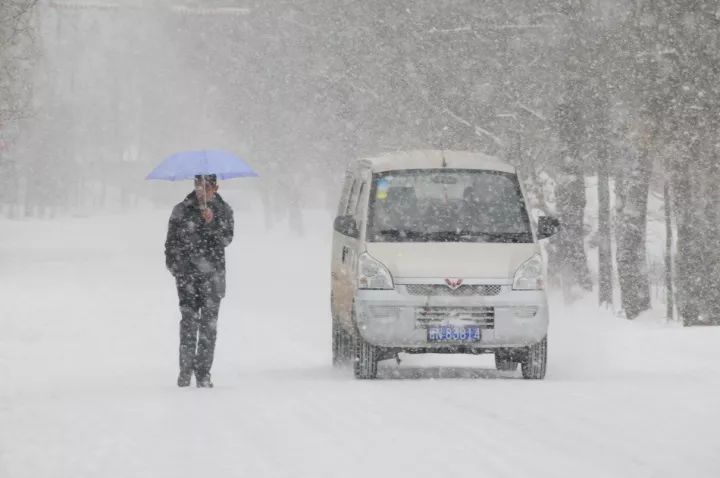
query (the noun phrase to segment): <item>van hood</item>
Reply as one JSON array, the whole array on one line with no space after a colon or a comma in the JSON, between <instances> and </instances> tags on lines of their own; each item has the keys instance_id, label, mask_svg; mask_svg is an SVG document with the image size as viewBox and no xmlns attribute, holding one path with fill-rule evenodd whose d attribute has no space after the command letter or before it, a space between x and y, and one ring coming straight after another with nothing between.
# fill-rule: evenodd
<instances>
[{"instance_id":1,"label":"van hood","mask_svg":"<svg viewBox=\"0 0 720 478\"><path fill-rule=\"evenodd\" d=\"M367 252L386 266L396 280L406 278L452 278L475 279L512 279L518 267L540 250L534 243L384 243L367 243Z\"/></svg>"}]
</instances>

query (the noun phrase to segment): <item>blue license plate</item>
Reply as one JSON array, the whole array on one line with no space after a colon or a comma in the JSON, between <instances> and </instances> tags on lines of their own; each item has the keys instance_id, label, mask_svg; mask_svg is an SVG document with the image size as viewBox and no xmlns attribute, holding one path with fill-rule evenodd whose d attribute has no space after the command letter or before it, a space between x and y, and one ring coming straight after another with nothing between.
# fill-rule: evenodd
<instances>
[{"instance_id":1,"label":"blue license plate","mask_svg":"<svg viewBox=\"0 0 720 478\"><path fill-rule=\"evenodd\" d=\"M438 326L434 327L429 327L427 331L427 337L429 342L477 342L481 340L481 334L480 327L476 326L461 327L447 326Z\"/></svg>"}]
</instances>

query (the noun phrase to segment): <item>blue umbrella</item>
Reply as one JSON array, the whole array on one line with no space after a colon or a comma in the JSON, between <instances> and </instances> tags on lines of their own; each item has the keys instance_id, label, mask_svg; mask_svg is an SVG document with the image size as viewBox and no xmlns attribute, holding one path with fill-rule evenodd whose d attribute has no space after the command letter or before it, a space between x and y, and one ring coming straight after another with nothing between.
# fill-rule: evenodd
<instances>
[{"instance_id":1,"label":"blue umbrella","mask_svg":"<svg viewBox=\"0 0 720 478\"><path fill-rule=\"evenodd\" d=\"M242 177L255 177L259 176L243 160L231 153L219 150L200 150L176 153L167 158L145 178L151 180L165 180L174 181L192 179L197 175L216 175L218 179L226 179Z\"/></svg>"}]
</instances>

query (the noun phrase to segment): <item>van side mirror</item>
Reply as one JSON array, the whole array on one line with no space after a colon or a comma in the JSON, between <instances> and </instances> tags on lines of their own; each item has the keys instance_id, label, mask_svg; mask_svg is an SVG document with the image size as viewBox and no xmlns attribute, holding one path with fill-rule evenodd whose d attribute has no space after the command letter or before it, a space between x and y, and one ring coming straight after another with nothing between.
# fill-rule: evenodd
<instances>
[{"instance_id":1,"label":"van side mirror","mask_svg":"<svg viewBox=\"0 0 720 478\"><path fill-rule=\"evenodd\" d=\"M354 238L360 238L359 229L354 217L350 215L336 217L334 223L334 230L346 236Z\"/></svg>"},{"instance_id":2,"label":"van side mirror","mask_svg":"<svg viewBox=\"0 0 720 478\"><path fill-rule=\"evenodd\" d=\"M550 216L543 216L538 219L538 239L544 239L552 236L558 232L560 228L560 222L557 218Z\"/></svg>"}]
</instances>

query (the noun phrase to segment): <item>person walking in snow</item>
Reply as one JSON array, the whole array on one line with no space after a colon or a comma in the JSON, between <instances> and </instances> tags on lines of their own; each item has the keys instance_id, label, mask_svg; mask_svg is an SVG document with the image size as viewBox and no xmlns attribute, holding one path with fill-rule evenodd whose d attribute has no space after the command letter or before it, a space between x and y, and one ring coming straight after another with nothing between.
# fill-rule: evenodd
<instances>
[{"instance_id":1,"label":"person walking in snow","mask_svg":"<svg viewBox=\"0 0 720 478\"><path fill-rule=\"evenodd\" d=\"M226 281L225 248L232 242L234 231L233 209L217 194L218 188L216 175L195 176L195 190L173 209L169 222L165 247L166 266L176 280L181 316L180 324L179 371L177 382L178 387L189 387L194 372L197 387L212 388L211 371L216 341L218 316L221 299L225 297Z\"/></svg>"}]
</instances>

